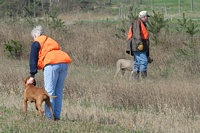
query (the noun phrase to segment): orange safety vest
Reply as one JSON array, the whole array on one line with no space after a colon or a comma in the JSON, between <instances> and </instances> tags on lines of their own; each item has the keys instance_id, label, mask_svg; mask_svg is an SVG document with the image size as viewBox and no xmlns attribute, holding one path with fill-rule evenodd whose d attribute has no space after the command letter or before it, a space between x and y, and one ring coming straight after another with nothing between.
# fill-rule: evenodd
<instances>
[{"instance_id":1,"label":"orange safety vest","mask_svg":"<svg viewBox=\"0 0 200 133\"><path fill-rule=\"evenodd\" d=\"M139 20L141 25L140 32L140 34L142 39L149 39L149 34L146 27L145 27L144 23L140 20ZM127 39L128 40L132 37L133 33L132 32L132 26L130 26Z\"/></svg>"},{"instance_id":2,"label":"orange safety vest","mask_svg":"<svg viewBox=\"0 0 200 133\"><path fill-rule=\"evenodd\" d=\"M40 46L40 49L38 57L38 65L37 63L38 70L40 70L44 68L47 64L51 64L66 63L66 64L71 63L72 60L71 59L68 54L64 52L61 50L60 49L59 45L56 41L49 37L44 35L42 35L38 37L35 41L39 42Z\"/></svg>"}]
</instances>

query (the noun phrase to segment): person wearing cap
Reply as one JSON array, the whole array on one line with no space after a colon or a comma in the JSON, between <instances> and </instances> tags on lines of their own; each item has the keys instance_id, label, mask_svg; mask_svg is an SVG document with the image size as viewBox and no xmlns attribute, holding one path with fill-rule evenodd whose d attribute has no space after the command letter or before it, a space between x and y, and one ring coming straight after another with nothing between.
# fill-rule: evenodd
<instances>
[{"instance_id":1,"label":"person wearing cap","mask_svg":"<svg viewBox=\"0 0 200 133\"><path fill-rule=\"evenodd\" d=\"M30 67L30 77L27 82L26 84L32 84L34 80L36 74L38 70L43 70L44 74L44 87L48 94L54 96L58 96L55 99L51 98L50 99L51 104L53 112L55 116L55 121L60 120L61 111L62 105L62 101L63 93L62 95L64 83L68 70L68 64L71 63L71 59L68 55L68 54L61 50L59 44L53 39L45 35L44 31L42 26L39 25L34 28L33 29L31 33L32 37L33 37L34 41L31 46L30 55L29 65ZM50 111L48 106L45 103L45 116L50 119L53 119Z\"/></svg>"},{"instance_id":2,"label":"person wearing cap","mask_svg":"<svg viewBox=\"0 0 200 133\"><path fill-rule=\"evenodd\" d=\"M150 64L152 60L153 61L149 56L149 46L150 44L149 39L149 35L148 31L146 27L147 26L146 23L148 22L148 18L149 16L147 11L142 11L138 14L138 18L135 19L132 25L129 30L127 40L131 40L131 45L130 45L126 48L126 52L134 56L134 66L133 64L134 79L138 80L139 79L139 75L141 74L141 78L143 79L147 77L147 67L149 62Z\"/></svg>"}]
</instances>

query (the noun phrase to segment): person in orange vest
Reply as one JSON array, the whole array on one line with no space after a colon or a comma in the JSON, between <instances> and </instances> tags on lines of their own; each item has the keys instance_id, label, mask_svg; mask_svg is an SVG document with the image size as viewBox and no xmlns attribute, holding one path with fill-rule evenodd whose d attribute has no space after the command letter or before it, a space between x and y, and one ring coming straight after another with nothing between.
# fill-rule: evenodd
<instances>
[{"instance_id":1,"label":"person in orange vest","mask_svg":"<svg viewBox=\"0 0 200 133\"><path fill-rule=\"evenodd\" d=\"M42 27L43 26L37 26L32 30L31 34L34 40L31 47L30 54L29 67L30 65L30 77L27 82L27 84L32 84L35 76L38 70L43 70L44 74L44 87L48 94L53 96L57 96L57 98L52 98L50 99L52 107L53 112L55 116L55 121L60 120L61 108L62 108L63 88L65 79L67 75L68 69L68 64L72 61L68 54L61 50L59 45L56 41L49 37L45 35L44 31ZM45 111L44 115L49 119L53 119L50 111L47 105L45 105Z\"/></svg>"},{"instance_id":2,"label":"person in orange vest","mask_svg":"<svg viewBox=\"0 0 200 133\"><path fill-rule=\"evenodd\" d=\"M150 64L153 60L149 57L149 46L150 44L149 39L149 35L148 31L146 27L146 23L148 22L148 18L149 16L147 11L141 11L138 16L139 17L135 19L132 25L129 29L128 36L127 40L128 40L126 51L127 53L132 55L133 57L134 55L134 64L133 69L134 75L134 79L139 79L139 76L141 72L141 76L143 79L147 77L147 67L149 62Z\"/></svg>"}]
</instances>

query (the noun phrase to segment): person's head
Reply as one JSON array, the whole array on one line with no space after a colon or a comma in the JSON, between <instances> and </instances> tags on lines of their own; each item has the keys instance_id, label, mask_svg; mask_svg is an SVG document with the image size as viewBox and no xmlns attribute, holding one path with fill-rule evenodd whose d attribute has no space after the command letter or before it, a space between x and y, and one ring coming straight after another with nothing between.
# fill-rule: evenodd
<instances>
[{"instance_id":1,"label":"person's head","mask_svg":"<svg viewBox=\"0 0 200 133\"><path fill-rule=\"evenodd\" d=\"M34 40L41 35L45 34L43 29L42 26L38 25L40 26L37 26L34 28L33 29L31 32L31 34L34 39Z\"/></svg>"},{"instance_id":2,"label":"person's head","mask_svg":"<svg viewBox=\"0 0 200 133\"><path fill-rule=\"evenodd\" d=\"M149 16L147 11L141 11L138 16L138 19L139 17L142 21L146 23L148 21L148 17L151 17Z\"/></svg>"}]
</instances>

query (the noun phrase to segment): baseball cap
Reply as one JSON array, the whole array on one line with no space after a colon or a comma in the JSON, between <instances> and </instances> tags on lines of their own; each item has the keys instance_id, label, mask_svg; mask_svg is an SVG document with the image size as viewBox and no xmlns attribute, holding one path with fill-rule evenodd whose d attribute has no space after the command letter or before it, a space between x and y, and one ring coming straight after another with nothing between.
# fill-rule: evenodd
<instances>
[{"instance_id":1,"label":"baseball cap","mask_svg":"<svg viewBox=\"0 0 200 133\"><path fill-rule=\"evenodd\" d=\"M139 13L139 17L142 17L144 16L151 17L149 16L147 11L142 11Z\"/></svg>"}]
</instances>

